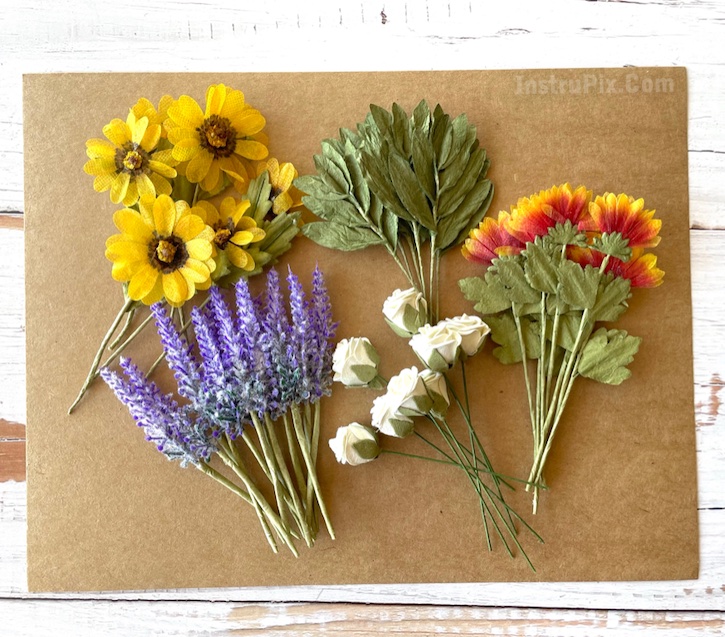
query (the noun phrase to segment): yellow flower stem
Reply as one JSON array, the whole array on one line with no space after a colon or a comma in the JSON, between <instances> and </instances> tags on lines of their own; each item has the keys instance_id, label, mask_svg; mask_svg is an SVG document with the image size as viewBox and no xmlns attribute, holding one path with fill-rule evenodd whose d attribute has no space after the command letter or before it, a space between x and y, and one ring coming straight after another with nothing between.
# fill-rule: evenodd
<instances>
[{"instance_id":1,"label":"yellow flower stem","mask_svg":"<svg viewBox=\"0 0 725 637\"><path fill-rule=\"evenodd\" d=\"M316 473L315 466L310 453L310 445L304 434L302 419L302 415L297 405L293 403L291 407L294 427L297 438L307 469L311 485L315 493L317 501L319 505L321 514L323 518L330 536L334 541L335 535L327 510Z\"/></svg>"},{"instance_id":2,"label":"yellow flower stem","mask_svg":"<svg viewBox=\"0 0 725 637\"><path fill-rule=\"evenodd\" d=\"M71 414L83 397L92 383L99 375L98 371L103 354L112 337L122 320L125 313L129 311L134 302L130 299L127 299L102 340L98 350L94 358L89 372L85 380L77 397L68 410L68 414Z\"/></svg>"},{"instance_id":3,"label":"yellow flower stem","mask_svg":"<svg viewBox=\"0 0 725 637\"><path fill-rule=\"evenodd\" d=\"M137 309L137 307L131 307L127 314L126 320L123 327L119 333L116 337L110 344L108 348L111 351L115 349L126 335L130 329Z\"/></svg>"},{"instance_id":4,"label":"yellow flower stem","mask_svg":"<svg viewBox=\"0 0 725 637\"><path fill-rule=\"evenodd\" d=\"M265 423L267 427L268 436L275 458L288 492L291 498L292 502L291 510L296 520L298 527L304 538L306 543L310 548L314 543L314 538L306 521L305 511L286 464L275 428L275 424L269 415L265 413Z\"/></svg>"}]
</instances>

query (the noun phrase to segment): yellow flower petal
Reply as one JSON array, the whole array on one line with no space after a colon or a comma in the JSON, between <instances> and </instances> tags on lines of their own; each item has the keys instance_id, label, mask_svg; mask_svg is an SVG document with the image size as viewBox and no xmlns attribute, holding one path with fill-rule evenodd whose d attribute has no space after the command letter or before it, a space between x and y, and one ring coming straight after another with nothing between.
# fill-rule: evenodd
<instances>
[{"instance_id":1,"label":"yellow flower petal","mask_svg":"<svg viewBox=\"0 0 725 637\"><path fill-rule=\"evenodd\" d=\"M149 125L146 130L139 144L144 150L150 153L157 145L161 137L161 125Z\"/></svg>"},{"instance_id":2,"label":"yellow flower petal","mask_svg":"<svg viewBox=\"0 0 725 637\"><path fill-rule=\"evenodd\" d=\"M230 121L245 109L245 98L243 93L239 90L228 89L227 91L226 98L219 112L220 116L224 117L230 120Z\"/></svg>"},{"instance_id":3,"label":"yellow flower petal","mask_svg":"<svg viewBox=\"0 0 725 637\"><path fill-rule=\"evenodd\" d=\"M127 124L131 131L131 141L135 144L140 145L145 135L148 128L148 117L143 117L138 120L131 123L127 120ZM129 121L132 117L135 121L135 117L131 111L129 114Z\"/></svg>"},{"instance_id":4,"label":"yellow flower petal","mask_svg":"<svg viewBox=\"0 0 725 637\"><path fill-rule=\"evenodd\" d=\"M201 261L193 259L188 259L184 265L180 270L183 275L186 279L195 283L196 284L203 283L210 277L210 273L209 269L205 263Z\"/></svg>"},{"instance_id":5,"label":"yellow flower petal","mask_svg":"<svg viewBox=\"0 0 725 637\"><path fill-rule=\"evenodd\" d=\"M93 187L96 192L103 192L111 188L115 179L115 175L107 174L97 176L94 180Z\"/></svg>"},{"instance_id":6,"label":"yellow flower petal","mask_svg":"<svg viewBox=\"0 0 725 637\"><path fill-rule=\"evenodd\" d=\"M173 158L179 162L188 161L198 154L201 150L200 143L198 138L187 138L179 141L173 148L172 153Z\"/></svg>"},{"instance_id":7,"label":"yellow flower petal","mask_svg":"<svg viewBox=\"0 0 725 637\"><path fill-rule=\"evenodd\" d=\"M282 191L286 191L291 187L294 180L298 175L292 163L286 162L279 166L279 170L274 182L276 188Z\"/></svg>"},{"instance_id":8,"label":"yellow flower petal","mask_svg":"<svg viewBox=\"0 0 725 637\"><path fill-rule=\"evenodd\" d=\"M196 215L204 221L207 225L213 226L219 221L219 215L214 205L207 201L197 201L194 207L190 209L191 214Z\"/></svg>"},{"instance_id":9,"label":"yellow flower petal","mask_svg":"<svg viewBox=\"0 0 725 637\"><path fill-rule=\"evenodd\" d=\"M163 194L166 195L171 195L172 191L172 187L168 180L163 177L157 173L152 173L149 177L153 184L155 189L155 192L159 195Z\"/></svg>"},{"instance_id":10,"label":"yellow flower petal","mask_svg":"<svg viewBox=\"0 0 725 637\"><path fill-rule=\"evenodd\" d=\"M160 273L154 267L146 262L133 276L129 282L128 291L129 297L134 300L140 300L151 292L155 284Z\"/></svg>"},{"instance_id":11,"label":"yellow flower petal","mask_svg":"<svg viewBox=\"0 0 725 637\"><path fill-rule=\"evenodd\" d=\"M115 175L116 169L114 160L111 158L94 158L85 163L83 167L84 172L90 175L113 174Z\"/></svg>"},{"instance_id":12,"label":"yellow flower petal","mask_svg":"<svg viewBox=\"0 0 725 637\"><path fill-rule=\"evenodd\" d=\"M186 95L183 95L169 107L167 113L169 118L178 126L189 129L195 129L201 125L205 116L195 100Z\"/></svg>"},{"instance_id":13,"label":"yellow flower petal","mask_svg":"<svg viewBox=\"0 0 725 637\"><path fill-rule=\"evenodd\" d=\"M236 267L246 271L250 271L254 269L254 261L250 254L245 250L229 243L225 251L231 263L236 266Z\"/></svg>"},{"instance_id":14,"label":"yellow flower petal","mask_svg":"<svg viewBox=\"0 0 725 637\"><path fill-rule=\"evenodd\" d=\"M227 91L225 84L220 84L218 85L213 85L208 87L206 94L206 109L204 115L205 118L209 118L213 114L219 114L226 98Z\"/></svg>"},{"instance_id":15,"label":"yellow flower petal","mask_svg":"<svg viewBox=\"0 0 725 637\"><path fill-rule=\"evenodd\" d=\"M162 274L163 284L163 291L165 296L171 305L178 307L182 305L191 296L187 296L190 290L186 278L177 270L167 274ZM193 295L194 290L192 286L191 291L191 295Z\"/></svg>"},{"instance_id":16,"label":"yellow flower petal","mask_svg":"<svg viewBox=\"0 0 725 637\"><path fill-rule=\"evenodd\" d=\"M95 138L86 141L86 151L89 158L94 159L92 158L104 157L112 159L115 157L116 147L108 141Z\"/></svg>"},{"instance_id":17,"label":"yellow flower petal","mask_svg":"<svg viewBox=\"0 0 725 637\"><path fill-rule=\"evenodd\" d=\"M145 195L139 198L139 211L142 218L151 231L155 231L153 209L156 197L149 195Z\"/></svg>"},{"instance_id":18,"label":"yellow flower petal","mask_svg":"<svg viewBox=\"0 0 725 637\"><path fill-rule=\"evenodd\" d=\"M253 237L250 243L255 243L260 241L266 237L266 233L262 228L255 227L247 231L252 233Z\"/></svg>"},{"instance_id":19,"label":"yellow flower petal","mask_svg":"<svg viewBox=\"0 0 725 637\"><path fill-rule=\"evenodd\" d=\"M252 217L246 216L241 216L235 225L236 229L241 231L244 230L248 230L256 227L256 223Z\"/></svg>"},{"instance_id":20,"label":"yellow flower petal","mask_svg":"<svg viewBox=\"0 0 725 637\"><path fill-rule=\"evenodd\" d=\"M163 298L163 286L162 277L158 276L155 284L151 291L147 295L143 297L142 302L147 305L151 305L159 301Z\"/></svg>"},{"instance_id":21,"label":"yellow flower petal","mask_svg":"<svg viewBox=\"0 0 725 637\"><path fill-rule=\"evenodd\" d=\"M135 240L141 242L149 241L152 237L152 232L145 223L140 213L130 209L126 208L116 211L113 215L113 221L117 228L123 233L130 236Z\"/></svg>"},{"instance_id":22,"label":"yellow flower petal","mask_svg":"<svg viewBox=\"0 0 725 637\"><path fill-rule=\"evenodd\" d=\"M122 282L126 282L130 280L134 274L139 268L142 263L141 261L131 262L126 262L118 261L113 263L112 270L112 277L115 281Z\"/></svg>"},{"instance_id":23,"label":"yellow flower petal","mask_svg":"<svg viewBox=\"0 0 725 637\"><path fill-rule=\"evenodd\" d=\"M128 189L130 178L130 174L121 172L114 179L111 189L110 197L112 202L117 204L121 202L125 196Z\"/></svg>"},{"instance_id":24,"label":"yellow flower petal","mask_svg":"<svg viewBox=\"0 0 725 637\"><path fill-rule=\"evenodd\" d=\"M141 242L130 240L124 235L113 235L120 238L119 240L111 241L112 237L107 241L105 255L108 260L115 262L128 263L136 263L140 261L148 261L148 243Z\"/></svg>"},{"instance_id":25,"label":"yellow flower petal","mask_svg":"<svg viewBox=\"0 0 725 637\"><path fill-rule=\"evenodd\" d=\"M208 171L205 177L201 180L200 185L205 191L209 192L213 191L221 185L222 175L219 169L219 162L213 161L209 167Z\"/></svg>"},{"instance_id":26,"label":"yellow flower petal","mask_svg":"<svg viewBox=\"0 0 725 637\"><path fill-rule=\"evenodd\" d=\"M189 241L185 244L189 257L189 258L204 261L210 258L212 253L212 244L209 239L198 238Z\"/></svg>"},{"instance_id":27,"label":"yellow flower petal","mask_svg":"<svg viewBox=\"0 0 725 637\"><path fill-rule=\"evenodd\" d=\"M201 149L189 162L187 167L186 176L189 181L193 183L197 183L203 180L208 173L213 160L213 155L207 151Z\"/></svg>"},{"instance_id":28,"label":"yellow flower petal","mask_svg":"<svg viewBox=\"0 0 725 637\"><path fill-rule=\"evenodd\" d=\"M173 144L177 144L184 139L199 139L199 132L194 128L175 127L168 130L168 140Z\"/></svg>"},{"instance_id":29,"label":"yellow flower petal","mask_svg":"<svg viewBox=\"0 0 725 637\"><path fill-rule=\"evenodd\" d=\"M149 168L155 173L157 173L167 178L175 178L177 175L177 171L173 168L165 163L151 159L149 162Z\"/></svg>"},{"instance_id":30,"label":"yellow flower petal","mask_svg":"<svg viewBox=\"0 0 725 637\"><path fill-rule=\"evenodd\" d=\"M234 116L231 120L232 125L240 136L250 136L260 132L264 127L266 123L265 119L258 110L251 108L246 108L240 113Z\"/></svg>"},{"instance_id":31,"label":"yellow flower petal","mask_svg":"<svg viewBox=\"0 0 725 637\"><path fill-rule=\"evenodd\" d=\"M123 205L127 207L131 206L137 203L139 196L137 183L135 179L131 179L128 188L124 197L122 200Z\"/></svg>"},{"instance_id":32,"label":"yellow flower petal","mask_svg":"<svg viewBox=\"0 0 725 637\"><path fill-rule=\"evenodd\" d=\"M231 243L237 246L245 246L249 244L253 238L253 234L250 232L245 230L243 231L238 231L233 234L230 240Z\"/></svg>"},{"instance_id":33,"label":"yellow flower petal","mask_svg":"<svg viewBox=\"0 0 725 637\"><path fill-rule=\"evenodd\" d=\"M172 235L176 219L176 209L173 200L168 196L162 195L158 197L153 205L153 212L154 226L160 237L167 237Z\"/></svg>"},{"instance_id":34,"label":"yellow flower petal","mask_svg":"<svg viewBox=\"0 0 725 637\"><path fill-rule=\"evenodd\" d=\"M179 162L173 158L173 153L172 149L167 149L163 150L156 150L151 156L151 160L153 161L162 163L171 167L176 167Z\"/></svg>"},{"instance_id":35,"label":"yellow flower petal","mask_svg":"<svg viewBox=\"0 0 725 637\"><path fill-rule=\"evenodd\" d=\"M138 191L139 195L150 194L156 194L155 186L151 179L146 174L139 174L136 179L136 184Z\"/></svg>"},{"instance_id":36,"label":"yellow flower petal","mask_svg":"<svg viewBox=\"0 0 725 637\"><path fill-rule=\"evenodd\" d=\"M131 141L131 132L126 122L116 118L111 121L110 123L103 127L103 134L115 145L119 147Z\"/></svg>"},{"instance_id":37,"label":"yellow flower petal","mask_svg":"<svg viewBox=\"0 0 725 637\"><path fill-rule=\"evenodd\" d=\"M193 214L187 214L178 221L174 229L174 235L185 242L193 240L204 231L206 225L201 218Z\"/></svg>"},{"instance_id":38,"label":"yellow flower petal","mask_svg":"<svg viewBox=\"0 0 725 637\"><path fill-rule=\"evenodd\" d=\"M234 152L239 155L248 159L257 160L261 160L267 157L268 153L268 148L256 141L242 140L238 140Z\"/></svg>"},{"instance_id":39,"label":"yellow flower petal","mask_svg":"<svg viewBox=\"0 0 725 637\"><path fill-rule=\"evenodd\" d=\"M281 192L275 199L273 203L273 214L278 215L287 211L292 207L293 203L292 199L287 192Z\"/></svg>"}]
</instances>

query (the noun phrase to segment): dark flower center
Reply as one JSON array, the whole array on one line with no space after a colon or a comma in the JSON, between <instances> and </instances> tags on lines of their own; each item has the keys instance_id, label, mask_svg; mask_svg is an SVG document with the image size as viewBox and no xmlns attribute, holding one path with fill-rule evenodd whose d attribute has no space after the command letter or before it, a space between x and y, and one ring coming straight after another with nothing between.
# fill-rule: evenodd
<instances>
[{"instance_id":1,"label":"dark flower center","mask_svg":"<svg viewBox=\"0 0 725 637\"><path fill-rule=\"evenodd\" d=\"M141 174L148 174L152 171L149 166L149 156L147 152L137 144L128 141L125 145L117 149L115 155L115 164L117 172L123 172L128 173L134 176L138 176Z\"/></svg>"},{"instance_id":2,"label":"dark flower center","mask_svg":"<svg viewBox=\"0 0 725 637\"><path fill-rule=\"evenodd\" d=\"M149 245L149 257L150 263L164 274L168 274L179 269L184 266L188 258L188 253L184 242L176 236L172 235L167 237L156 237Z\"/></svg>"},{"instance_id":3,"label":"dark flower center","mask_svg":"<svg viewBox=\"0 0 725 637\"><path fill-rule=\"evenodd\" d=\"M196 129L200 136L200 143L201 147L213 154L215 159L223 157L228 157L232 155L236 147L237 133L231 124L230 120L215 114L205 119L201 126Z\"/></svg>"},{"instance_id":4,"label":"dark flower center","mask_svg":"<svg viewBox=\"0 0 725 637\"><path fill-rule=\"evenodd\" d=\"M215 233L214 242L220 250L224 250L234 233L235 228L233 220L229 219L226 224L219 222L215 228Z\"/></svg>"}]
</instances>

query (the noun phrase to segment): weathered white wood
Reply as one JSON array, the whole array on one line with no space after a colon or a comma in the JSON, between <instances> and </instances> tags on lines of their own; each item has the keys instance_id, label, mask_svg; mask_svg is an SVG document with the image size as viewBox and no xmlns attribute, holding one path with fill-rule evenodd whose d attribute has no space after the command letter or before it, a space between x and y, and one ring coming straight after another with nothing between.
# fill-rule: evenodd
<instances>
[{"instance_id":1,"label":"weathered white wood","mask_svg":"<svg viewBox=\"0 0 725 637\"><path fill-rule=\"evenodd\" d=\"M418 637L441 634L518 636L533 635L540 637L608 636L629 637L644 635L668 635L679 637L721 636L725 627L725 619L721 613L590 611L452 607L439 609L407 606L354 606L339 604L273 604L267 605L199 602L96 602L92 604L76 601L61 605L45 599L30 602L0 601L0 616L10 617L4 628L17 637L40 637L70 634L79 637L101 635L112 637L144 635L150 637L225 635L242 635L248 637L266 637L271 634L285 636L306 637L319 634L376 635L383 632Z\"/></svg>"}]
</instances>

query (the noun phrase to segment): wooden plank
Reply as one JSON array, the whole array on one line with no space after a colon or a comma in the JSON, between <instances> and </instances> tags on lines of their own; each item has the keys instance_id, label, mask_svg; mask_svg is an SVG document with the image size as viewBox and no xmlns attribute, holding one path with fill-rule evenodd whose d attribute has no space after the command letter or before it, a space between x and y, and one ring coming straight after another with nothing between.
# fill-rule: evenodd
<instances>
[{"instance_id":1,"label":"wooden plank","mask_svg":"<svg viewBox=\"0 0 725 637\"><path fill-rule=\"evenodd\" d=\"M6 627L16 637L69 634L79 637L102 634L111 637L122 635L166 636L173 635L200 635L260 637L271 635L303 637L322 634L354 636L388 634L422 637L437 634L559 637L572 635L603 636L670 635L674 637L694 637L721 636L725 627L725 614L716 612L636 612L585 610L494 608L397 606L332 604L247 604L191 601L187 602L67 602L63 604L46 600L0 601L0 615L10 618Z\"/></svg>"}]
</instances>

